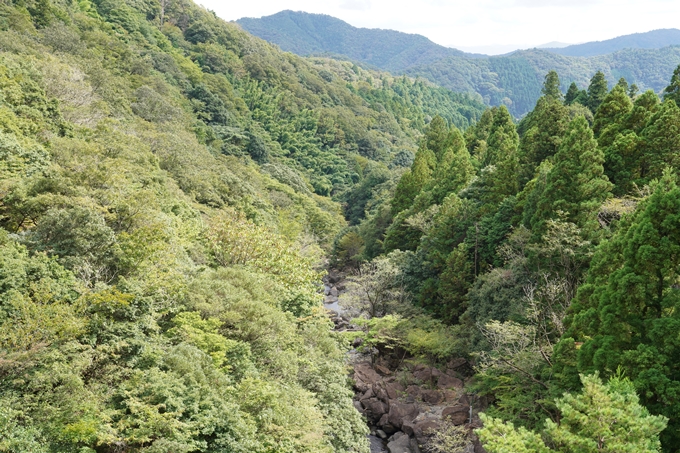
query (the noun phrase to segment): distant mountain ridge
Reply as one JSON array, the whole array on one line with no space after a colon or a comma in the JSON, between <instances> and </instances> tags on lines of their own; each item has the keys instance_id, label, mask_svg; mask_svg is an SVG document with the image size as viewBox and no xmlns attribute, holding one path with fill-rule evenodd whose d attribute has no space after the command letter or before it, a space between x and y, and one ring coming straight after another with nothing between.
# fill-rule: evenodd
<instances>
[{"instance_id":1,"label":"distant mountain ridge","mask_svg":"<svg viewBox=\"0 0 680 453\"><path fill-rule=\"evenodd\" d=\"M305 56L322 55L359 62L393 73L425 78L452 91L478 93L488 105L506 105L512 114L519 117L532 109L540 96L544 75L551 70L557 70L565 90L572 81L584 89L596 71L603 71L611 86L623 77L643 90L652 89L658 93L666 87L668 76L680 61L680 30L668 29L618 37L611 40L574 45L558 48L519 50L503 56L488 56L468 53L438 45L423 36L388 30L357 28L331 16L289 11L282 12L259 19L245 18L237 21L244 30L280 46L284 50Z\"/></svg>"},{"instance_id":2,"label":"distant mountain ridge","mask_svg":"<svg viewBox=\"0 0 680 453\"><path fill-rule=\"evenodd\" d=\"M381 69L396 72L410 67L428 64L452 56L483 57L482 55L469 54L459 50L438 45L422 35L411 34L390 30L358 28L332 16L285 10L273 15L260 18L243 18L236 21L245 31L278 45L282 50L305 56L325 54L343 55L352 60L363 62Z\"/></svg>"},{"instance_id":3,"label":"distant mountain ridge","mask_svg":"<svg viewBox=\"0 0 680 453\"><path fill-rule=\"evenodd\" d=\"M676 29L659 29L652 31L621 36L608 40L591 42L563 47L557 47L545 48L543 49L566 56L578 56L582 57L599 56L608 54L625 49L658 49L669 46L680 45L680 30Z\"/></svg>"}]
</instances>

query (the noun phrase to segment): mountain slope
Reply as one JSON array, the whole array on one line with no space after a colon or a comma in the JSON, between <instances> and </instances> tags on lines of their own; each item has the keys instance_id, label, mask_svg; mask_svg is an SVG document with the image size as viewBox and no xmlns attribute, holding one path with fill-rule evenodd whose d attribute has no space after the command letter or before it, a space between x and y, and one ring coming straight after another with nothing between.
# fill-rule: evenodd
<instances>
[{"instance_id":1,"label":"mountain slope","mask_svg":"<svg viewBox=\"0 0 680 453\"><path fill-rule=\"evenodd\" d=\"M641 91L649 89L659 92L668 85L667 74L672 72L680 63L680 47L667 47L662 49L627 49L608 55L587 58L562 56L545 50L534 49L516 52L509 56L474 59L455 57L449 57L431 64L407 69L405 73L414 77L423 77L451 90L463 92L475 92L481 95L485 102L491 105L505 104L515 116L520 116L532 109L540 94L544 76L551 70L556 70L560 76L563 92L573 80L580 88L586 88L592 75L598 71L603 71L611 87L623 76L630 83L636 83Z\"/></svg>"},{"instance_id":2,"label":"mountain slope","mask_svg":"<svg viewBox=\"0 0 680 453\"><path fill-rule=\"evenodd\" d=\"M534 49L515 52L509 55L492 57L474 56L433 44L424 37L383 30L358 29L340 20L327 16L286 11L259 19L242 19L238 21L243 28L254 34L281 46L285 50L304 55L312 53L328 53L370 64L382 69L415 77L422 77L457 92L478 93L488 105L506 105L514 116L521 116L533 108L539 96L545 74L553 69L559 72L564 90L573 80L582 88L586 87L591 77L599 70L603 71L611 85L622 76L642 90L651 89L658 92L666 86L667 76L680 62L680 50L667 44L680 43L680 30L662 30L641 34L625 36L599 43L590 43L558 49ZM617 52L587 57L574 57L561 53L588 54L603 52L607 50Z\"/></svg>"},{"instance_id":3,"label":"mountain slope","mask_svg":"<svg viewBox=\"0 0 680 453\"><path fill-rule=\"evenodd\" d=\"M438 45L421 35L410 34L389 30L356 28L341 20L327 15L312 14L287 10L260 19L250 18L239 19L237 23L245 30L254 35L280 46L283 50L301 55L324 54L328 53L342 55L354 60L363 62L378 68L391 71L398 71L416 65L427 64L448 56L465 56L464 52Z\"/></svg>"},{"instance_id":4,"label":"mountain slope","mask_svg":"<svg viewBox=\"0 0 680 453\"><path fill-rule=\"evenodd\" d=\"M344 340L333 332L319 292L324 255L347 224L341 202L389 190L396 174L410 164L429 117L438 111L463 128L480 117L483 106L466 95L458 95L422 82L354 68L351 63L297 57L216 18L190 1L121 0L0 2L0 450L15 453L150 453L155 452L368 453L365 422L352 403L353 392L348 386ZM352 205L363 218L371 197Z\"/></svg>"},{"instance_id":5,"label":"mountain slope","mask_svg":"<svg viewBox=\"0 0 680 453\"><path fill-rule=\"evenodd\" d=\"M559 55L572 56L588 57L608 54L625 49L658 49L669 46L680 45L680 30L676 29L660 29L642 33L638 33L622 36L607 40L586 43L557 48L544 48Z\"/></svg>"}]
</instances>

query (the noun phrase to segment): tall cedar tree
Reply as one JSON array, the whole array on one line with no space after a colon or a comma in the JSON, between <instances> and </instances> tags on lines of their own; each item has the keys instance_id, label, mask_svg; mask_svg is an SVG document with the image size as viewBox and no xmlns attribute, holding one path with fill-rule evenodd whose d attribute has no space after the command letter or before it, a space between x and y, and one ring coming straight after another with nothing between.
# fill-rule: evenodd
<instances>
[{"instance_id":1,"label":"tall cedar tree","mask_svg":"<svg viewBox=\"0 0 680 453\"><path fill-rule=\"evenodd\" d=\"M537 210L532 220L534 235L542 235L545 231L545 221L560 217L559 210L567 216L564 220L574 223L582 228L587 227L593 228L598 210L608 196L612 186L605 175L603 167L604 157L596 142L585 118L581 116L571 121L566 135L554 159L554 166L548 175L545 189L538 202Z\"/></svg>"},{"instance_id":2,"label":"tall cedar tree","mask_svg":"<svg viewBox=\"0 0 680 453\"><path fill-rule=\"evenodd\" d=\"M614 139L619 131L624 128L624 123L627 116L633 108L633 104L623 87L617 85L612 90L604 99L598 108L594 118L593 131L598 140L598 144L602 147L608 146Z\"/></svg>"},{"instance_id":3,"label":"tall cedar tree","mask_svg":"<svg viewBox=\"0 0 680 453\"><path fill-rule=\"evenodd\" d=\"M551 97L545 96L540 98L534 110L522 122L520 127L524 129L519 151L521 167L520 182L522 186L534 177L536 169L540 163L556 154L570 121L569 109L558 100Z\"/></svg>"},{"instance_id":4,"label":"tall cedar tree","mask_svg":"<svg viewBox=\"0 0 680 453\"><path fill-rule=\"evenodd\" d=\"M672 76L671 81L669 86L665 88L664 93L664 100L673 100L676 104L680 105L680 64L674 71Z\"/></svg>"},{"instance_id":5,"label":"tall cedar tree","mask_svg":"<svg viewBox=\"0 0 680 453\"><path fill-rule=\"evenodd\" d=\"M600 71L598 71L591 80L587 92L587 106L594 114L600 105L608 94L608 84L604 74Z\"/></svg>"},{"instance_id":6,"label":"tall cedar tree","mask_svg":"<svg viewBox=\"0 0 680 453\"><path fill-rule=\"evenodd\" d=\"M395 216L399 213L411 207L415 198L421 191L432 179L432 175L436 165L436 158L433 152L422 143L416 155L411 168L403 174L396 188L394 197L391 203L392 215Z\"/></svg>"},{"instance_id":7,"label":"tall cedar tree","mask_svg":"<svg viewBox=\"0 0 680 453\"><path fill-rule=\"evenodd\" d=\"M671 172L667 171L648 199L641 203L633 215L624 220L611 240L602 244L594 255L587 282L579 290L572 308L573 320L558 350L563 351L556 360L574 365L578 369L564 375L597 371L607 375L621 367L641 393L643 404L653 413L665 415L671 419L669 428L661 435L667 451L676 451L680 441L680 338L680 293L677 288L680 268L680 191ZM576 353L576 361L567 359L568 349ZM584 343L578 350L574 346L574 341Z\"/></svg>"},{"instance_id":8,"label":"tall cedar tree","mask_svg":"<svg viewBox=\"0 0 680 453\"><path fill-rule=\"evenodd\" d=\"M578 87L575 82L572 82L567 91L564 101L565 105L572 105L576 100L580 92L580 91Z\"/></svg>"},{"instance_id":9,"label":"tall cedar tree","mask_svg":"<svg viewBox=\"0 0 680 453\"><path fill-rule=\"evenodd\" d=\"M563 96L560 87L560 82L559 77L556 71L552 70L545 76L544 83L543 87L541 91L543 95L554 99L561 100Z\"/></svg>"},{"instance_id":10,"label":"tall cedar tree","mask_svg":"<svg viewBox=\"0 0 680 453\"><path fill-rule=\"evenodd\" d=\"M649 125L641 132L642 144L642 151L640 170L641 184L645 184L653 179L661 176L665 166L680 168L680 133L680 109L673 100L668 100L663 103L658 111L650 120Z\"/></svg>"},{"instance_id":11,"label":"tall cedar tree","mask_svg":"<svg viewBox=\"0 0 680 453\"><path fill-rule=\"evenodd\" d=\"M448 194L460 191L470 180L474 175L474 170L463 136L456 126L452 127L446 140L446 146L437 165L433 182L431 203L436 204L441 204Z\"/></svg>"}]
</instances>

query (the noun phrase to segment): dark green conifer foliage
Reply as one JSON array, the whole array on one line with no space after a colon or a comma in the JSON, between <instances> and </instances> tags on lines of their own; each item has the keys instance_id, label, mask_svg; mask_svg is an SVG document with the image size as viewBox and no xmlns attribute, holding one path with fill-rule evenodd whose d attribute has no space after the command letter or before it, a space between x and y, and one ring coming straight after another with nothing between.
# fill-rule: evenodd
<instances>
[{"instance_id":1,"label":"dark green conifer foliage","mask_svg":"<svg viewBox=\"0 0 680 453\"><path fill-rule=\"evenodd\" d=\"M617 85L604 99L598 108L594 116L593 131L601 147L607 146L612 142L616 135L624 126L624 122L627 116L633 108L633 104L627 94L625 89L621 85Z\"/></svg>"},{"instance_id":2,"label":"dark green conifer foliage","mask_svg":"<svg viewBox=\"0 0 680 453\"><path fill-rule=\"evenodd\" d=\"M676 104L680 105L680 64L674 71L669 86L665 88L664 93L664 100L673 100Z\"/></svg>"},{"instance_id":3,"label":"dark green conifer foliage","mask_svg":"<svg viewBox=\"0 0 680 453\"><path fill-rule=\"evenodd\" d=\"M521 142L519 151L521 170L519 183L523 186L532 178L538 165L546 159L555 155L570 122L569 109L556 99L545 96L540 98L533 112L528 115L522 122L520 127L525 129Z\"/></svg>"},{"instance_id":4,"label":"dark green conifer foliage","mask_svg":"<svg viewBox=\"0 0 680 453\"><path fill-rule=\"evenodd\" d=\"M544 83L541 93L545 96L558 100L562 99L563 95L560 89L560 82L559 77L556 71L552 70L545 76Z\"/></svg>"},{"instance_id":5,"label":"dark green conifer foliage","mask_svg":"<svg viewBox=\"0 0 680 453\"><path fill-rule=\"evenodd\" d=\"M491 165L495 165L504 160L517 150L519 143L519 137L512 117L505 106L500 106L494 114L493 118L493 122L490 129L486 153L482 162L483 166Z\"/></svg>"},{"instance_id":6,"label":"dark green conifer foliage","mask_svg":"<svg viewBox=\"0 0 680 453\"><path fill-rule=\"evenodd\" d=\"M577 86L575 82L572 82L569 87L565 96L565 97L564 101L565 105L572 105L576 100L579 95L580 91Z\"/></svg>"},{"instance_id":7,"label":"dark green conifer foliage","mask_svg":"<svg viewBox=\"0 0 680 453\"><path fill-rule=\"evenodd\" d=\"M594 114L599 106L603 102L609 91L607 81L603 72L599 71L592 77L587 93L588 96L586 105Z\"/></svg>"},{"instance_id":8,"label":"dark green conifer foliage","mask_svg":"<svg viewBox=\"0 0 680 453\"><path fill-rule=\"evenodd\" d=\"M627 117L625 123L625 128L633 131L637 134L641 133L643 129L647 126L654 113L658 110L660 103L659 97L651 89L640 95L635 98L632 111L630 113Z\"/></svg>"},{"instance_id":9,"label":"dark green conifer foliage","mask_svg":"<svg viewBox=\"0 0 680 453\"><path fill-rule=\"evenodd\" d=\"M447 147L444 151L435 171L435 175L432 184L432 203L439 204L451 193L456 193L464 187L474 175L474 168L471 163L469 152L467 150L463 136L457 128L452 127L447 142Z\"/></svg>"},{"instance_id":10,"label":"dark green conifer foliage","mask_svg":"<svg viewBox=\"0 0 680 453\"><path fill-rule=\"evenodd\" d=\"M673 168L680 168L680 124L680 109L673 100L666 100L657 112L650 120L649 125L641 132L642 145L640 169L640 183L643 184L660 177L665 166L669 166Z\"/></svg>"},{"instance_id":11,"label":"dark green conifer foliage","mask_svg":"<svg viewBox=\"0 0 680 453\"><path fill-rule=\"evenodd\" d=\"M677 397L680 391L680 299L677 287L680 265L680 191L675 182L675 175L668 171L654 188L653 194L638 206L636 213L624 220L612 239L599 247L593 259L587 282L579 290L572 308L573 320L563 343L585 342L577 352L578 372L589 373L598 370L605 375L610 375L620 367L633 381L641 396L642 403L653 413L665 415L671 419L669 427L662 435L665 451L674 451L680 440L680 402Z\"/></svg>"},{"instance_id":12,"label":"dark green conifer foliage","mask_svg":"<svg viewBox=\"0 0 680 453\"><path fill-rule=\"evenodd\" d=\"M639 92L639 88L636 84L632 84L629 89L628 92L628 94L631 99L635 99L637 96Z\"/></svg>"},{"instance_id":13,"label":"dark green conifer foliage","mask_svg":"<svg viewBox=\"0 0 680 453\"><path fill-rule=\"evenodd\" d=\"M427 185L431 182L433 173L437 164L435 154L422 143L416 155L415 159L410 170L403 175L398 183L392 203L392 215L395 216L399 213L411 207L416 197L422 190Z\"/></svg>"},{"instance_id":14,"label":"dark green conifer foliage","mask_svg":"<svg viewBox=\"0 0 680 453\"><path fill-rule=\"evenodd\" d=\"M554 158L554 166L547 177L546 187L538 203L537 210L531 222L534 234L542 235L547 220L560 218L573 223L582 228L595 229L597 211L609 195L612 186L604 174L603 164L604 157L596 142L585 118L581 116L572 121L557 153Z\"/></svg>"},{"instance_id":15,"label":"dark green conifer foliage","mask_svg":"<svg viewBox=\"0 0 680 453\"><path fill-rule=\"evenodd\" d=\"M618 81L616 85L617 87L621 87L624 91L626 93L628 93L630 88L628 83L626 79L622 77L621 77Z\"/></svg>"},{"instance_id":16,"label":"dark green conifer foliage","mask_svg":"<svg viewBox=\"0 0 680 453\"><path fill-rule=\"evenodd\" d=\"M471 285L472 275L472 265L469 260L467 248L462 242L448 256L446 262L446 266L441 275L438 289L438 293L440 300L439 312L444 320L453 324L458 322L460 317L465 311L467 307L467 293Z\"/></svg>"},{"instance_id":17,"label":"dark green conifer foliage","mask_svg":"<svg viewBox=\"0 0 680 453\"><path fill-rule=\"evenodd\" d=\"M449 128L446 122L442 117L437 115L431 122L428 127L425 138L426 147L434 153L438 160L440 160L444 152L450 143L449 142Z\"/></svg>"}]
</instances>

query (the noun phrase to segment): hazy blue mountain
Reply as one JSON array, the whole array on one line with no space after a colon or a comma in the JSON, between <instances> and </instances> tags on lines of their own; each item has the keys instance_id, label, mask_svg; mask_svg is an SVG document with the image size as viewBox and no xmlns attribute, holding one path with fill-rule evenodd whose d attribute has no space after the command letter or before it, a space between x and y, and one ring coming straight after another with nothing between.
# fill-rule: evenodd
<instances>
[{"instance_id":1,"label":"hazy blue mountain","mask_svg":"<svg viewBox=\"0 0 680 453\"><path fill-rule=\"evenodd\" d=\"M477 56L439 45L420 35L410 34L389 30L360 28L354 27L339 19L326 15L297 12L286 10L270 16L259 18L243 18L236 21L245 31L276 44L283 50L305 56L323 54L340 55L389 71L400 71L413 66L428 64L450 56Z\"/></svg>"},{"instance_id":2,"label":"hazy blue mountain","mask_svg":"<svg viewBox=\"0 0 680 453\"><path fill-rule=\"evenodd\" d=\"M558 46L544 49L556 53L567 56L575 56L586 57L604 55L625 49L658 49L669 46L680 45L680 30L676 29L660 29L644 33L639 33L622 36L607 40L586 43L564 47Z\"/></svg>"}]
</instances>

